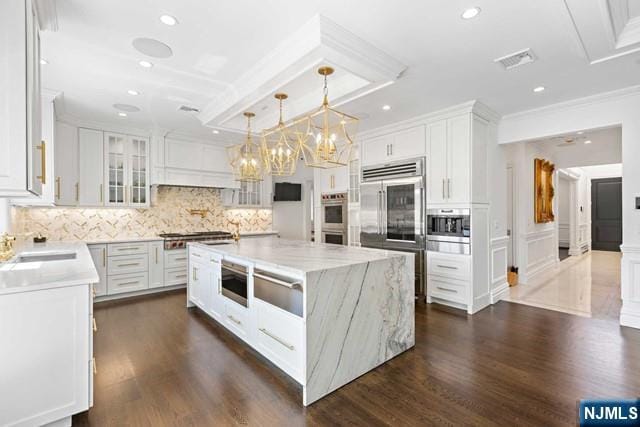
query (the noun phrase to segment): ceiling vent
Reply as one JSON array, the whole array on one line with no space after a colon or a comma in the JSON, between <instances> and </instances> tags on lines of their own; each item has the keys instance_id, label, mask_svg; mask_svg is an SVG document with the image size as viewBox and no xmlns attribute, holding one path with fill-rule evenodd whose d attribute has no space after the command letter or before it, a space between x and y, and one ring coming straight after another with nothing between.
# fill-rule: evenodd
<instances>
[{"instance_id":1,"label":"ceiling vent","mask_svg":"<svg viewBox=\"0 0 640 427\"><path fill-rule=\"evenodd\" d=\"M200 111L198 108L185 105L182 105L179 109L179 111L187 112L192 113L199 113Z\"/></svg>"},{"instance_id":2,"label":"ceiling vent","mask_svg":"<svg viewBox=\"0 0 640 427\"><path fill-rule=\"evenodd\" d=\"M535 61L536 57L530 48L523 50L494 60L494 62L499 63L506 69L504 70L509 70Z\"/></svg>"}]
</instances>

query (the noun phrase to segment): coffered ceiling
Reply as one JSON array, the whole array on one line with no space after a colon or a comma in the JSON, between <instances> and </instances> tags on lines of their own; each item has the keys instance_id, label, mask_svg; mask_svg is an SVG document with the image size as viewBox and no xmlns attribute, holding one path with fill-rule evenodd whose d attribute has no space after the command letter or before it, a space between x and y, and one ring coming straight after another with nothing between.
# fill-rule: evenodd
<instances>
[{"instance_id":1,"label":"coffered ceiling","mask_svg":"<svg viewBox=\"0 0 640 427\"><path fill-rule=\"evenodd\" d=\"M283 89L292 95L285 106L285 115L292 116L321 101L322 78L313 71L320 62L330 63L338 70L329 80L330 98L342 104L342 109L363 119L360 128L366 130L473 99L482 101L502 115L605 91L640 84L640 53L634 37L640 0L473 0L398 0L310 1L282 0L181 0L132 1L128 0L56 0L57 30L42 33L44 87L65 92L57 108L62 117L183 133L223 144L242 138L236 130L245 128L238 115L244 107L256 111L259 126L276 124L277 104L271 95ZM170 47L174 55L168 58L152 58L135 50L131 41L140 37L156 39ZM508 70L493 60L529 48L535 55L536 61ZM141 110L120 118L114 103L138 106ZM344 35L333 41L324 35L320 21L326 24ZM482 9L474 19L462 20L462 11L473 6ZM177 18L177 25L167 26L158 19L165 13ZM349 55L335 40L362 47ZM180 106L196 107L200 113L179 111ZM139 66L141 59L154 63L150 69ZM534 94L533 87L544 86L545 90ZM136 97L127 93L128 89L140 92ZM296 46L295 40L307 42Z\"/></svg>"}]
</instances>

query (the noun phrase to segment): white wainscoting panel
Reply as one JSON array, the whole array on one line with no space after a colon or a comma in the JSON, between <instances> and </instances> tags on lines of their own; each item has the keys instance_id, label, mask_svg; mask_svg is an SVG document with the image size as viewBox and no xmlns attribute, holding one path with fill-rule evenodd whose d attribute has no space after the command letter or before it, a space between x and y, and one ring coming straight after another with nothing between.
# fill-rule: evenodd
<instances>
[{"instance_id":1,"label":"white wainscoting panel","mask_svg":"<svg viewBox=\"0 0 640 427\"><path fill-rule=\"evenodd\" d=\"M561 223L558 227L559 237L559 243L560 247L569 248L570 246L570 224L565 224Z\"/></svg>"},{"instance_id":2,"label":"white wainscoting panel","mask_svg":"<svg viewBox=\"0 0 640 427\"><path fill-rule=\"evenodd\" d=\"M508 247L509 237L507 236L500 237L491 239L490 247L491 255L490 259L491 265L490 272L491 282L490 303L495 304L508 293L509 286L507 280L507 273Z\"/></svg>"},{"instance_id":3,"label":"white wainscoting panel","mask_svg":"<svg viewBox=\"0 0 640 427\"><path fill-rule=\"evenodd\" d=\"M622 285L622 298L623 302L621 310L620 321L620 325L638 328L640 328L640 246L622 245L621 248L623 254L622 259L622 273L621 277Z\"/></svg>"},{"instance_id":4,"label":"white wainscoting panel","mask_svg":"<svg viewBox=\"0 0 640 427\"><path fill-rule=\"evenodd\" d=\"M519 280L522 283L527 283L540 273L553 266L557 263L557 252L555 234L555 229L549 229L541 231L531 232L525 235L525 260L526 270L521 273Z\"/></svg>"}]
</instances>

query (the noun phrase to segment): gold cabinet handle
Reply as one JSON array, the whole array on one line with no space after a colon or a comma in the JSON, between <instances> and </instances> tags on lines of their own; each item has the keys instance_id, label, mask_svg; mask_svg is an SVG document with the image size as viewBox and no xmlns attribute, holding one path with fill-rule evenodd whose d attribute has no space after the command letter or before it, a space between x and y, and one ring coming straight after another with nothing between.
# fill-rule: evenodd
<instances>
[{"instance_id":1,"label":"gold cabinet handle","mask_svg":"<svg viewBox=\"0 0 640 427\"><path fill-rule=\"evenodd\" d=\"M41 171L42 175L36 177L41 181L42 184L46 184L46 144L44 140L42 140L40 146L36 147L39 151L40 149L41 159Z\"/></svg>"},{"instance_id":2,"label":"gold cabinet handle","mask_svg":"<svg viewBox=\"0 0 640 427\"><path fill-rule=\"evenodd\" d=\"M192 276L194 281L197 281L197 268L193 267L193 272Z\"/></svg>"},{"instance_id":3,"label":"gold cabinet handle","mask_svg":"<svg viewBox=\"0 0 640 427\"><path fill-rule=\"evenodd\" d=\"M92 285L92 298L94 299L96 298L96 294L95 285Z\"/></svg>"},{"instance_id":4,"label":"gold cabinet handle","mask_svg":"<svg viewBox=\"0 0 640 427\"><path fill-rule=\"evenodd\" d=\"M95 375L97 374L97 370L96 361L95 357L92 357L92 361L93 373Z\"/></svg>"},{"instance_id":5,"label":"gold cabinet handle","mask_svg":"<svg viewBox=\"0 0 640 427\"><path fill-rule=\"evenodd\" d=\"M119 264L118 267L124 267L137 266L141 264L139 263L127 263L125 264Z\"/></svg>"},{"instance_id":6,"label":"gold cabinet handle","mask_svg":"<svg viewBox=\"0 0 640 427\"><path fill-rule=\"evenodd\" d=\"M106 267L106 250L104 247L102 250L102 257L103 263L103 267Z\"/></svg>"},{"instance_id":7,"label":"gold cabinet handle","mask_svg":"<svg viewBox=\"0 0 640 427\"><path fill-rule=\"evenodd\" d=\"M97 332L98 328L97 330L97 325L96 321L94 317L92 317L92 324L93 332Z\"/></svg>"},{"instance_id":8,"label":"gold cabinet handle","mask_svg":"<svg viewBox=\"0 0 640 427\"><path fill-rule=\"evenodd\" d=\"M99 187L99 197L100 203L103 203L104 199L103 190L103 184L100 184Z\"/></svg>"},{"instance_id":9,"label":"gold cabinet handle","mask_svg":"<svg viewBox=\"0 0 640 427\"><path fill-rule=\"evenodd\" d=\"M57 177L56 180L56 193L55 197L58 201L60 199L61 191L61 177Z\"/></svg>"},{"instance_id":10,"label":"gold cabinet handle","mask_svg":"<svg viewBox=\"0 0 640 427\"><path fill-rule=\"evenodd\" d=\"M155 250L155 263L158 264L158 248L156 245Z\"/></svg>"},{"instance_id":11,"label":"gold cabinet handle","mask_svg":"<svg viewBox=\"0 0 640 427\"><path fill-rule=\"evenodd\" d=\"M75 186L76 194L75 201L78 202L79 202L79 182L76 182Z\"/></svg>"},{"instance_id":12,"label":"gold cabinet handle","mask_svg":"<svg viewBox=\"0 0 640 427\"><path fill-rule=\"evenodd\" d=\"M295 348L294 346L288 343L275 335L266 329L264 328L260 328L259 331L263 333L277 342L290 350L294 350Z\"/></svg>"},{"instance_id":13,"label":"gold cabinet handle","mask_svg":"<svg viewBox=\"0 0 640 427\"><path fill-rule=\"evenodd\" d=\"M231 315L226 316L232 321L237 324L240 325L242 324L242 322Z\"/></svg>"}]
</instances>

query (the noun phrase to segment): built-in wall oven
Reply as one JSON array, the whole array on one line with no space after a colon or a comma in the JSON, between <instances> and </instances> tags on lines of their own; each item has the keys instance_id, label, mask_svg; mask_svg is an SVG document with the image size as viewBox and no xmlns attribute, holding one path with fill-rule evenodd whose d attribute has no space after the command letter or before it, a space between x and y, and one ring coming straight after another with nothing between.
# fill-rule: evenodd
<instances>
[{"instance_id":1,"label":"built-in wall oven","mask_svg":"<svg viewBox=\"0 0 640 427\"><path fill-rule=\"evenodd\" d=\"M416 295L423 296L425 292L426 277L425 272L425 212L426 207L425 192L425 158L418 158L362 168L360 210L361 232L360 236L361 246L388 249L415 253Z\"/></svg>"},{"instance_id":2,"label":"built-in wall oven","mask_svg":"<svg viewBox=\"0 0 640 427\"><path fill-rule=\"evenodd\" d=\"M221 291L222 295L232 300L241 305L247 307L248 291L248 274L247 267L224 260L221 263Z\"/></svg>"},{"instance_id":3,"label":"built-in wall oven","mask_svg":"<svg viewBox=\"0 0 640 427\"><path fill-rule=\"evenodd\" d=\"M330 194L322 194L321 197L322 216L321 220L322 240L323 243L329 243L347 245L348 221L348 199L346 193L334 193Z\"/></svg>"},{"instance_id":4,"label":"built-in wall oven","mask_svg":"<svg viewBox=\"0 0 640 427\"><path fill-rule=\"evenodd\" d=\"M427 249L431 251L452 253L459 254L470 254L471 250L471 234L470 209L429 209L427 213Z\"/></svg>"}]
</instances>

